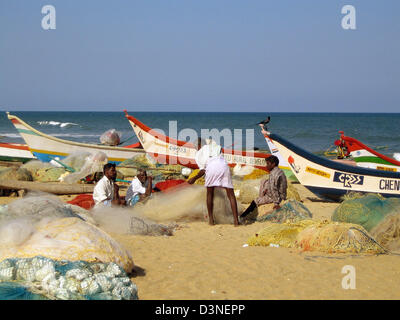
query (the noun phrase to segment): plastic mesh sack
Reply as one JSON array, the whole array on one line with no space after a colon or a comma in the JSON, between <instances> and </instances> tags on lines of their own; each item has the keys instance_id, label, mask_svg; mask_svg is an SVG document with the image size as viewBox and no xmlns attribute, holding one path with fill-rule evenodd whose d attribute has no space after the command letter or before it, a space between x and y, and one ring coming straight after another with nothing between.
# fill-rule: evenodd
<instances>
[{"instance_id":1,"label":"plastic mesh sack","mask_svg":"<svg viewBox=\"0 0 400 320\"><path fill-rule=\"evenodd\" d=\"M372 230L376 226L383 220L385 216L400 210L400 199L394 198L384 198L377 194L369 194L360 196L356 194L341 203L339 207L337 207L332 216L332 221L346 222L351 223L359 224L368 231Z\"/></svg>"},{"instance_id":2,"label":"plastic mesh sack","mask_svg":"<svg viewBox=\"0 0 400 320\"><path fill-rule=\"evenodd\" d=\"M100 142L105 145L114 146L119 145L120 143L120 138L121 134L114 129L110 129L103 133L100 137Z\"/></svg>"},{"instance_id":3,"label":"plastic mesh sack","mask_svg":"<svg viewBox=\"0 0 400 320\"><path fill-rule=\"evenodd\" d=\"M82 300L86 299L91 300L129 300L138 299L136 285L132 283L123 269L115 263L104 263L98 262L90 263L83 261L77 261L73 262L65 260L57 261L39 256L31 258L19 258L6 259L0 262L0 299L4 299L13 300L17 299L30 300L45 299L64 300Z\"/></svg>"},{"instance_id":4,"label":"plastic mesh sack","mask_svg":"<svg viewBox=\"0 0 400 320\"><path fill-rule=\"evenodd\" d=\"M80 171L69 174L64 177L63 178L63 182L68 183L75 183L89 175L93 174L97 172L102 172L103 170L103 166L107 163L108 159L106 154L102 152L96 152L96 153L89 156L85 159L85 163L81 169Z\"/></svg>"},{"instance_id":5,"label":"plastic mesh sack","mask_svg":"<svg viewBox=\"0 0 400 320\"><path fill-rule=\"evenodd\" d=\"M311 225L299 233L297 237L297 247L301 248L304 251L317 251L331 253L372 253L377 254L386 252L367 232L364 228L359 225L346 223L332 222L326 221Z\"/></svg>"},{"instance_id":6,"label":"plastic mesh sack","mask_svg":"<svg viewBox=\"0 0 400 320\"><path fill-rule=\"evenodd\" d=\"M315 221L309 220L303 220L294 223L290 222L279 224L274 223L268 224L265 228L258 232L253 236L248 239L247 243L251 246L268 246L271 244L278 244L283 247L291 248L296 246L297 235L308 226L315 224Z\"/></svg>"},{"instance_id":7,"label":"plastic mesh sack","mask_svg":"<svg viewBox=\"0 0 400 320\"><path fill-rule=\"evenodd\" d=\"M299 220L308 219L312 219L312 214L307 207L302 204L302 203L295 200L286 200L279 209L275 210L271 213L258 218L257 221L262 222L268 221L280 223L288 221L288 220L294 222Z\"/></svg>"}]
</instances>

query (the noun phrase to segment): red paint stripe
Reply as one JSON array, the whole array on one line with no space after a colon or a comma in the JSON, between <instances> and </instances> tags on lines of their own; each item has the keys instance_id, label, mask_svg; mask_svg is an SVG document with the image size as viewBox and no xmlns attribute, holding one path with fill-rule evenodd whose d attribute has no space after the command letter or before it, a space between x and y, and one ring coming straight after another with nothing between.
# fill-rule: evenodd
<instances>
[{"instance_id":1,"label":"red paint stripe","mask_svg":"<svg viewBox=\"0 0 400 320\"><path fill-rule=\"evenodd\" d=\"M11 122L14 124L22 124L16 119L11 119Z\"/></svg>"},{"instance_id":2,"label":"red paint stripe","mask_svg":"<svg viewBox=\"0 0 400 320\"><path fill-rule=\"evenodd\" d=\"M179 146L184 146L190 148L196 149L196 147L191 143L183 141L173 139L167 136L158 133L155 135L153 130L135 118L131 116L124 110L126 117L140 128L146 132L154 136L158 139L171 144ZM267 158L271 155L269 154L257 152L249 152L236 150L226 149L222 148L222 153L227 154L245 156L251 156L257 158Z\"/></svg>"},{"instance_id":3,"label":"red paint stripe","mask_svg":"<svg viewBox=\"0 0 400 320\"><path fill-rule=\"evenodd\" d=\"M377 152L365 145L359 141L353 138L342 135L341 134L341 138L345 141L347 147L350 152L356 151L362 149L364 149L370 152L376 156L381 158L393 164L393 165L400 166L400 162L381 154Z\"/></svg>"},{"instance_id":4,"label":"red paint stripe","mask_svg":"<svg viewBox=\"0 0 400 320\"><path fill-rule=\"evenodd\" d=\"M14 144L4 143L0 143L0 147L13 149L24 150L29 151L29 149L27 145Z\"/></svg>"}]
</instances>

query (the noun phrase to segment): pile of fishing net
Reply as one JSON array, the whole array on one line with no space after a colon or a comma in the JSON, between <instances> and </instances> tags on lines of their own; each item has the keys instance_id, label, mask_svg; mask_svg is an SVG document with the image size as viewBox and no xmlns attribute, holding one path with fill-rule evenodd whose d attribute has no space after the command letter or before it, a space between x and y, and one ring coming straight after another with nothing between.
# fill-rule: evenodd
<instances>
[{"instance_id":1,"label":"pile of fishing net","mask_svg":"<svg viewBox=\"0 0 400 320\"><path fill-rule=\"evenodd\" d=\"M388 252L381 246L369 235L365 229L358 225L346 223L332 222L326 221L322 222L310 220L302 220L297 222L287 222L280 224L270 224L248 240L248 244L254 246L268 246L271 244L277 244L284 247L297 248L303 251L317 251L329 253L368 253L379 254Z\"/></svg>"},{"instance_id":2,"label":"pile of fishing net","mask_svg":"<svg viewBox=\"0 0 400 320\"><path fill-rule=\"evenodd\" d=\"M105 132L100 136L100 140L101 144L112 146L116 146L120 144L120 141L121 133L118 132L114 129L110 129Z\"/></svg>"},{"instance_id":3,"label":"pile of fishing net","mask_svg":"<svg viewBox=\"0 0 400 320\"><path fill-rule=\"evenodd\" d=\"M133 262L130 253L126 250L106 233L91 223L93 221L80 212L88 212L78 207L64 204L55 197L47 196L29 196L10 203L6 212L0 216L0 260L11 258L30 258L36 256L42 256L56 260L82 261L93 262L98 261L105 262L115 262L129 273L133 267Z\"/></svg>"},{"instance_id":4,"label":"pile of fishing net","mask_svg":"<svg viewBox=\"0 0 400 320\"><path fill-rule=\"evenodd\" d=\"M375 227L388 215L398 212L400 213L400 199L396 198L385 198L378 194L373 194L361 195L356 193L347 196L343 202L337 207L332 216L333 221L345 222L358 224L364 227L367 231L371 231Z\"/></svg>"},{"instance_id":5,"label":"pile of fishing net","mask_svg":"<svg viewBox=\"0 0 400 320\"><path fill-rule=\"evenodd\" d=\"M103 172L103 167L108 161L107 155L103 152L99 151L86 157L85 162L79 171L74 172L67 175L63 177L62 182L69 183L76 183L82 179L88 176L97 172Z\"/></svg>"},{"instance_id":6,"label":"pile of fishing net","mask_svg":"<svg viewBox=\"0 0 400 320\"><path fill-rule=\"evenodd\" d=\"M392 214L389 214L375 227L371 230L371 234L377 241L381 245L385 248L390 251L394 251L399 252L400 250L400 211Z\"/></svg>"},{"instance_id":7,"label":"pile of fishing net","mask_svg":"<svg viewBox=\"0 0 400 320\"><path fill-rule=\"evenodd\" d=\"M149 219L128 207L124 208L120 207L108 208L110 207L96 207L92 212L92 216L97 226L103 230L110 233L124 235L128 234L135 235L164 236L172 236L174 231L177 226L176 224L163 225Z\"/></svg>"},{"instance_id":8,"label":"pile of fishing net","mask_svg":"<svg viewBox=\"0 0 400 320\"><path fill-rule=\"evenodd\" d=\"M269 174L264 170L262 170L257 168L253 168L252 172L244 176L243 175L243 180L252 180L261 178L265 178L268 177Z\"/></svg>"},{"instance_id":9,"label":"pile of fishing net","mask_svg":"<svg viewBox=\"0 0 400 320\"><path fill-rule=\"evenodd\" d=\"M250 180L243 180L235 178L232 181L234 188L236 197L238 202L245 203L250 203L259 196L259 192L261 183L265 178L254 179ZM296 189L290 181L287 181L287 199L292 200L301 201L301 197Z\"/></svg>"},{"instance_id":10,"label":"pile of fishing net","mask_svg":"<svg viewBox=\"0 0 400 320\"><path fill-rule=\"evenodd\" d=\"M287 200L282 203L280 208L270 213L257 218L257 221L262 222L268 222L266 221L281 223L288 221L295 222L301 220L308 219L312 219L312 214L307 207L300 202L295 200Z\"/></svg>"},{"instance_id":11,"label":"pile of fishing net","mask_svg":"<svg viewBox=\"0 0 400 320\"><path fill-rule=\"evenodd\" d=\"M0 180L10 180L29 181L33 181L33 177L29 171L23 168L17 168L13 167L11 168L7 168L1 171L0 174Z\"/></svg>"},{"instance_id":12,"label":"pile of fishing net","mask_svg":"<svg viewBox=\"0 0 400 320\"><path fill-rule=\"evenodd\" d=\"M30 172L33 177L37 171L41 169L48 169L53 168L55 167L51 164L47 162L43 162L39 160L31 160L27 162L20 167L21 169L25 169L29 171Z\"/></svg>"},{"instance_id":13,"label":"pile of fishing net","mask_svg":"<svg viewBox=\"0 0 400 320\"><path fill-rule=\"evenodd\" d=\"M138 299L136 286L130 279L122 268L113 262L107 263L97 262L89 263L85 261L77 261L73 262L66 260L58 261L40 256L36 256L31 258L11 258L0 261L0 300L42 300L46 299L57 300L131 300Z\"/></svg>"},{"instance_id":14,"label":"pile of fishing net","mask_svg":"<svg viewBox=\"0 0 400 320\"><path fill-rule=\"evenodd\" d=\"M182 184L173 188L174 192L165 193L161 192L153 193L151 197L144 203L140 202L135 205L131 210L139 217L143 217L159 223L180 222L203 221L208 218L206 203L206 187L195 185ZM213 209L214 219L217 224L233 224L233 215L231 209L230 203L226 195L225 189L216 188L214 192L214 207ZM238 212L244 209L238 202Z\"/></svg>"},{"instance_id":15,"label":"pile of fishing net","mask_svg":"<svg viewBox=\"0 0 400 320\"><path fill-rule=\"evenodd\" d=\"M78 151L70 154L65 158L61 160L63 164L71 168L76 172L79 172L85 165L88 159L91 155L91 153L82 151Z\"/></svg>"},{"instance_id":16,"label":"pile of fishing net","mask_svg":"<svg viewBox=\"0 0 400 320\"><path fill-rule=\"evenodd\" d=\"M156 161L150 156L146 153L142 153L137 155L130 159L128 159L120 163L119 166L124 167L133 167L137 169L140 168L146 169L149 168L155 168L156 166Z\"/></svg>"}]
</instances>

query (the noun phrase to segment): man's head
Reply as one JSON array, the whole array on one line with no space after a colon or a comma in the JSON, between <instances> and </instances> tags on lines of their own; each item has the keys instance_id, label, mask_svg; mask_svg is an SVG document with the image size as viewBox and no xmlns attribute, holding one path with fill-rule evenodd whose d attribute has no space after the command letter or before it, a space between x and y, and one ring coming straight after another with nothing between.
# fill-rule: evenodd
<instances>
[{"instance_id":1,"label":"man's head","mask_svg":"<svg viewBox=\"0 0 400 320\"><path fill-rule=\"evenodd\" d=\"M268 171L270 171L275 167L279 165L279 160L276 156L272 155L267 158L266 159L266 167Z\"/></svg>"},{"instance_id":2,"label":"man's head","mask_svg":"<svg viewBox=\"0 0 400 320\"><path fill-rule=\"evenodd\" d=\"M106 177L111 180L115 180L117 175L116 167L114 163L106 163L103 168L103 172Z\"/></svg>"},{"instance_id":3,"label":"man's head","mask_svg":"<svg viewBox=\"0 0 400 320\"><path fill-rule=\"evenodd\" d=\"M137 175L137 177L141 183L145 183L147 176L147 174L145 170L141 169L139 169Z\"/></svg>"}]
</instances>

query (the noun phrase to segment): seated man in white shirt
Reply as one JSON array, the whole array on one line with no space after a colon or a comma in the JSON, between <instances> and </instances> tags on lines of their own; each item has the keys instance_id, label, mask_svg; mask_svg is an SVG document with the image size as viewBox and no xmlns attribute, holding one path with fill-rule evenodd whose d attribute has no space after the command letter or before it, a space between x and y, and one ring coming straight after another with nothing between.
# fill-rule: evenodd
<instances>
[{"instance_id":1,"label":"seated man in white shirt","mask_svg":"<svg viewBox=\"0 0 400 320\"><path fill-rule=\"evenodd\" d=\"M126 193L125 199L128 206L134 206L138 202L146 198L151 195L152 189L152 177L147 175L145 170L140 169L136 177L132 181ZM146 188L143 186L147 183Z\"/></svg>"},{"instance_id":2,"label":"seated man in white shirt","mask_svg":"<svg viewBox=\"0 0 400 320\"><path fill-rule=\"evenodd\" d=\"M119 205L124 205L126 200L119 198L119 187L115 182L117 174L115 164L111 163L107 163L103 168L104 175L103 178L98 181L94 189L93 195L93 199L95 203L95 208L96 208L102 205L106 206Z\"/></svg>"}]
</instances>

